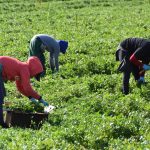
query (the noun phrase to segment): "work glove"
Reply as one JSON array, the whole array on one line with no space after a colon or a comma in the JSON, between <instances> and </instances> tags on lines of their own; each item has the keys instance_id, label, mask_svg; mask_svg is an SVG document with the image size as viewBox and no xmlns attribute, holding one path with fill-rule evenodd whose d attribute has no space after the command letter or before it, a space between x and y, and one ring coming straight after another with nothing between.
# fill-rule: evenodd
<instances>
[{"instance_id":1,"label":"work glove","mask_svg":"<svg viewBox=\"0 0 150 150\"><path fill-rule=\"evenodd\" d=\"M137 84L140 85L145 83L145 81L144 77L140 77L137 81Z\"/></svg>"},{"instance_id":2,"label":"work glove","mask_svg":"<svg viewBox=\"0 0 150 150\"><path fill-rule=\"evenodd\" d=\"M139 82L143 82L144 84L145 80L144 77L140 77L138 80Z\"/></svg>"},{"instance_id":3,"label":"work glove","mask_svg":"<svg viewBox=\"0 0 150 150\"><path fill-rule=\"evenodd\" d=\"M150 70L150 65L148 65L145 64L144 63L143 68L145 71Z\"/></svg>"},{"instance_id":4,"label":"work glove","mask_svg":"<svg viewBox=\"0 0 150 150\"><path fill-rule=\"evenodd\" d=\"M29 98L30 101L36 104L37 103L38 103L36 99L32 98Z\"/></svg>"},{"instance_id":5,"label":"work glove","mask_svg":"<svg viewBox=\"0 0 150 150\"><path fill-rule=\"evenodd\" d=\"M39 101L41 103L45 106L49 106L49 105L46 101L41 98Z\"/></svg>"}]
</instances>

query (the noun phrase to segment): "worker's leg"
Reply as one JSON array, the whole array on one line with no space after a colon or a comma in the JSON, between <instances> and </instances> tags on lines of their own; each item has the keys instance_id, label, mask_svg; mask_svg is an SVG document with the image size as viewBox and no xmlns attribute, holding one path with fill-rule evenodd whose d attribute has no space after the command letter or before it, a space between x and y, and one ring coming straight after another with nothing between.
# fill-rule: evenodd
<instances>
[{"instance_id":1,"label":"worker's leg","mask_svg":"<svg viewBox=\"0 0 150 150\"><path fill-rule=\"evenodd\" d=\"M2 66L0 63L0 125L5 128L9 127L4 123L3 110L3 105L4 101L3 103L4 98L6 95L4 84L2 76Z\"/></svg>"},{"instance_id":2,"label":"worker's leg","mask_svg":"<svg viewBox=\"0 0 150 150\"><path fill-rule=\"evenodd\" d=\"M4 88L3 83L4 85L1 74L0 72L0 125L3 125L4 124L3 113L3 103L4 95L4 91L3 86Z\"/></svg>"},{"instance_id":3,"label":"worker's leg","mask_svg":"<svg viewBox=\"0 0 150 150\"><path fill-rule=\"evenodd\" d=\"M0 104L0 125L3 125L4 124L3 111L3 106L4 105Z\"/></svg>"},{"instance_id":4,"label":"worker's leg","mask_svg":"<svg viewBox=\"0 0 150 150\"><path fill-rule=\"evenodd\" d=\"M125 50L121 50L118 52L119 58L119 60L122 64L121 68L121 72L123 72L123 76L122 83L123 84L122 87L122 91L124 94L128 94L129 92L129 84L131 69L129 60L127 56L128 55L126 51Z\"/></svg>"},{"instance_id":5,"label":"worker's leg","mask_svg":"<svg viewBox=\"0 0 150 150\"><path fill-rule=\"evenodd\" d=\"M36 38L32 38L30 42L29 49L29 58L30 56L34 56L38 57L43 67L43 71L44 69L43 74L44 76L46 74L45 59L44 52L42 48L43 43L42 42L39 37L34 37Z\"/></svg>"}]
</instances>

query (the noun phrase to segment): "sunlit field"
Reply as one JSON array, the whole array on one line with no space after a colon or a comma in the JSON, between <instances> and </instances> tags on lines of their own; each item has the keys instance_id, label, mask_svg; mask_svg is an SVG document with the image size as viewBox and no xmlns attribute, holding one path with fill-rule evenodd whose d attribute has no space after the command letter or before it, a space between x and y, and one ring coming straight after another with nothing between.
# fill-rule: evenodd
<instances>
[{"instance_id":1,"label":"sunlit field","mask_svg":"<svg viewBox=\"0 0 150 150\"><path fill-rule=\"evenodd\" d=\"M22 61L26 61L28 57L28 52L29 42L33 35L41 33L51 35L57 39L68 40L69 46L66 55L60 54L59 60L60 66L60 72L52 75L48 62L48 53L45 53L47 70L46 76L39 82L31 80L34 89L38 91L49 104L56 106L54 112L50 114L48 119L39 130L27 128L12 127L8 129L4 129L0 127L0 149L5 150L48 150L52 149L67 150L105 149L114 150L146 150L150 149L150 73L147 71L145 79L148 83L140 88L136 85L132 75L130 81L130 94L126 96L121 93L122 78L122 74L117 72L117 68L119 64L115 59L115 52L119 43L126 38L131 37L137 37L150 38L150 1L148 0L53 0L0 0L0 56L12 56ZM10 101L13 103L22 103L25 110L29 100L16 91L15 83L7 82L5 85L7 92L7 96L4 101Z\"/></svg>"}]
</instances>

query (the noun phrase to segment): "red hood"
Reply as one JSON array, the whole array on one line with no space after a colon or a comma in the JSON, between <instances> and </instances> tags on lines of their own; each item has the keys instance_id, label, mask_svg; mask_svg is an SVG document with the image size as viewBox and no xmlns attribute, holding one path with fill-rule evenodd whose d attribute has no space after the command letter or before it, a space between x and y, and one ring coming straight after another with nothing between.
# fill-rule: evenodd
<instances>
[{"instance_id":1,"label":"red hood","mask_svg":"<svg viewBox=\"0 0 150 150\"><path fill-rule=\"evenodd\" d=\"M33 56L31 57L29 57L27 63L29 67L30 75L32 77L33 77L38 74L42 72L43 72L43 68L41 63L39 59L37 57Z\"/></svg>"}]
</instances>

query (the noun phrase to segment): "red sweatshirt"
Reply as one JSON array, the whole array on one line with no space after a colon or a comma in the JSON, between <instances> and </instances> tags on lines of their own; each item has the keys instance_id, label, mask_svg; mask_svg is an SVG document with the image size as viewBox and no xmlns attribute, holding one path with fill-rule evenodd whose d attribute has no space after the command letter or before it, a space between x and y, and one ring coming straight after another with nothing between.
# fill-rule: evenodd
<instances>
[{"instance_id":1,"label":"red sweatshirt","mask_svg":"<svg viewBox=\"0 0 150 150\"><path fill-rule=\"evenodd\" d=\"M4 80L6 80L15 81L17 88L22 94L28 97L32 97L39 100L40 96L36 91L34 91L30 83L30 78L31 78L40 73L43 71L43 68L38 58L36 57L30 57L27 62L22 62L14 58L7 56L0 56L0 65L1 63L3 68L2 72L2 76Z\"/></svg>"}]
</instances>

